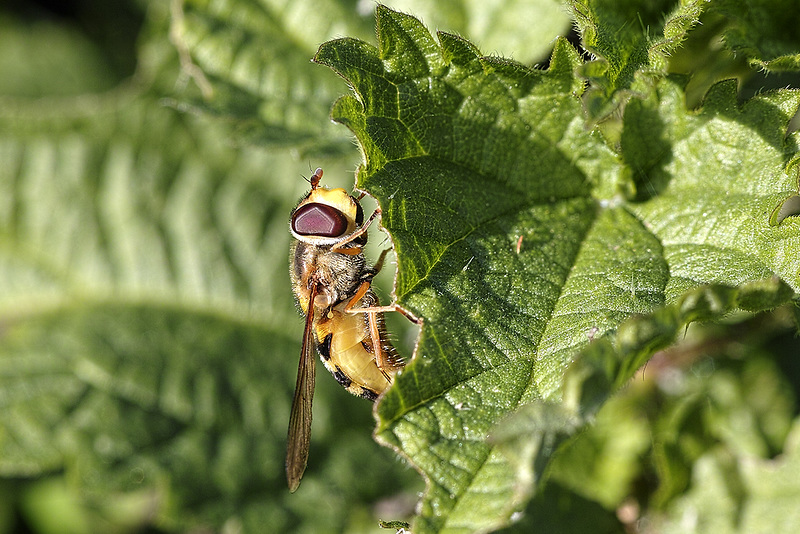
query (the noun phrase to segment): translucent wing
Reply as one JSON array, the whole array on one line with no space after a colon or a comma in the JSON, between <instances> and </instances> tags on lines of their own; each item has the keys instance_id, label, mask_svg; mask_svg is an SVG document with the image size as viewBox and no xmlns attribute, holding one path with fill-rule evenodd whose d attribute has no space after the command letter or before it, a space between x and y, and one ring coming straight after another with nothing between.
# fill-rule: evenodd
<instances>
[{"instance_id":1,"label":"translucent wing","mask_svg":"<svg viewBox=\"0 0 800 534\"><path fill-rule=\"evenodd\" d=\"M311 290L308 305L297 378L289 422L286 464L286 472L289 489L292 493L298 488L307 464L309 451L312 416L312 403L315 384L315 361L314 352L315 342L313 338L314 308L313 304L317 293L317 286L315 283Z\"/></svg>"}]
</instances>

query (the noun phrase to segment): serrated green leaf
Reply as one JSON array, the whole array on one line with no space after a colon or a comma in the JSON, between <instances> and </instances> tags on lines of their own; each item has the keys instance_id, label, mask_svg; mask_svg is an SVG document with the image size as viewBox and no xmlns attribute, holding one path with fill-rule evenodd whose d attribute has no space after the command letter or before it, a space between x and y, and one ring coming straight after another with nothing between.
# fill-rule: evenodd
<instances>
[{"instance_id":1,"label":"serrated green leaf","mask_svg":"<svg viewBox=\"0 0 800 534\"><path fill-rule=\"evenodd\" d=\"M615 109L622 101L621 91L630 90L637 72L666 71L667 58L682 45L689 31L696 26L708 3L706 0L683 2L673 8L674 2L669 1L644 3L637 0L610 2L602 0L576 0L570 3L571 11L582 34L583 46L600 57L580 67L582 73L593 85L585 99L588 111L593 118L602 118Z\"/></svg>"},{"instance_id":2,"label":"serrated green leaf","mask_svg":"<svg viewBox=\"0 0 800 534\"><path fill-rule=\"evenodd\" d=\"M716 250L716 262L749 251L737 272L721 272L708 258L681 271L679 247L662 235L670 220L653 207L667 195L658 189L645 203L624 203L618 196L626 190L626 172L609 152L610 165L595 164L609 150L602 138L571 128L580 118L580 82L572 75L579 58L567 44L558 42L548 72L532 71L512 62L483 58L473 45L440 31L437 44L415 18L378 7L379 49L350 38L323 44L315 59L344 76L358 96L342 98L334 108L333 117L354 130L366 157L357 181L381 202L384 225L393 237L399 267L395 291L399 303L425 319L414 360L380 404L381 438L408 456L428 478L428 488L415 529L421 532L488 530L504 524L524 498L510 479L516 472L485 438L495 420L534 399L559 399L564 371L590 339L612 332L629 316L654 313L653 319L621 330L617 337L625 359L600 390L600 400L618 387L657 349L668 345L685 322L720 316L738 306L761 310L785 302L795 292L779 280L753 289L712 289L700 299L680 300L680 295L704 282L738 284L778 273L796 288L798 227L784 226L785 237L761 255L753 243L736 244L736 223L725 218L716 231L728 240L718 246L706 230L685 225L680 229L701 247ZM755 100L740 113L728 94L715 91L708 96L703 127L730 120L748 131L747 144L732 147L722 135L708 138L709 150L733 151L745 169L753 143L761 143L750 171L759 173L764 189L779 190L787 184L783 166L797 147L782 135L798 96L784 92ZM692 151L681 162L696 169L690 176L671 177L664 185L691 192L694 202L715 203L713 187L701 194L690 184L714 181L732 158L705 158L699 171ZM679 127L692 129L687 113L663 97ZM726 212L740 213L752 195L733 207L728 190ZM751 193L758 188L743 178L730 184ZM685 138L668 138L677 151ZM769 232L766 215L759 230ZM671 311L655 312L672 301ZM595 201L612 190L615 196ZM634 134L637 143L649 140ZM625 162L638 171L638 162ZM651 149L639 150L651 158Z\"/></svg>"},{"instance_id":3,"label":"serrated green leaf","mask_svg":"<svg viewBox=\"0 0 800 534\"><path fill-rule=\"evenodd\" d=\"M419 18L428 26L467 36L482 49L501 56L516 58L520 62L528 64L544 60L551 50L554 40L567 32L570 22L561 2L550 0L537 1L527 0L459 0L435 3L422 0L392 0L383 4L397 11L412 13Z\"/></svg>"},{"instance_id":4,"label":"serrated green leaf","mask_svg":"<svg viewBox=\"0 0 800 534\"><path fill-rule=\"evenodd\" d=\"M424 320L416 358L379 406L379 436L420 468L429 485L414 532L493 530L522 518L515 531L620 532L623 515L613 508L635 475L642 428L626 418L609 437L603 424L582 432L606 402L652 354L682 336L686 323L776 307L797 294L797 139L785 126L797 107L797 94L783 90L738 103L732 83L716 86L694 113L685 110L684 80L664 79L665 62L692 33L706 3L687 2L634 16L637 4L581 3L596 10L581 24L603 57L589 64L565 41L557 41L547 71L533 70L513 60L482 56L480 50L537 60L554 36L550 15L521 16L539 5L454 2L424 15L432 23L466 35L431 34L416 20L378 7L378 48L348 36L321 47L316 59L340 72L357 92L336 102L332 115L356 132L365 157L358 184L378 197L398 255L397 300ZM329 104L347 88L327 70L307 62L320 41L340 35L369 38L371 6L353 2L196 1L151 4L135 79L108 93L50 100L3 99L0 108L0 342L0 487L12 502L0 509L0 526L50 508L38 485L57 484L66 513L91 530L166 530L375 531L378 517L398 526L410 517L417 479L369 440L369 406L347 395L328 376L318 381L312 461L300 492L287 495L282 470L287 415L302 323L293 310L286 278L287 213L305 186L298 174L320 164L331 181L354 164L346 130L328 124ZM790 404L775 373L750 365L739 375L722 372L652 428L676 438L662 447L655 472L664 485L644 499L670 506L697 473L692 464L719 445L735 456L782 452ZM628 103L616 134L586 127L618 103ZM346 159L296 162L292 158L307 153L349 153ZM613 474L604 469L604 453L619 463ZM749 39L765 32L745 20ZM295 156L263 151L276 144ZM588 94L578 69L595 83ZM711 370L696 368L700 385ZM749 57L766 57L759 43ZM570 445L583 463L569 461Z\"/></svg>"},{"instance_id":5,"label":"serrated green leaf","mask_svg":"<svg viewBox=\"0 0 800 534\"><path fill-rule=\"evenodd\" d=\"M643 100L626 108L625 123L632 126L630 135L622 134L622 149L628 163L637 172L638 196L645 201L632 207L662 244L672 277L667 288L668 295L676 295L695 283L719 282L733 284L761 277L759 273L779 275L797 291L800 281L797 264L798 236L798 219L793 217L777 227L769 225L769 216L787 194L796 188L796 178L788 172L787 164L798 151L797 134L785 135L786 125L797 109L800 93L788 91L759 95L739 107L733 82L725 82L714 86L706 96L702 110L690 113L681 105L683 97L678 84L664 80L654 91L660 101ZM647 128L653 136L643 135Z\"/></svg>"}]
</instances>

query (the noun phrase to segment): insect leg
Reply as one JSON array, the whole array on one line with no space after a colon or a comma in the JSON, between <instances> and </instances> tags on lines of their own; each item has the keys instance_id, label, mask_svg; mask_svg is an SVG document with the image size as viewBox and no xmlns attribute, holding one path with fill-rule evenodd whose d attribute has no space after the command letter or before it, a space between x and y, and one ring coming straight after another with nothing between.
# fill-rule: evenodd
<instances>
[{"instance_id":1,"label":"insect leg","mask_svg":"<svg viewBox=\"0 0 800 534\"><path fill-rule=\"evenodd\" d=\"M361 247L343 248L343 246L364 234L372 223L381 213L380 208L377 208L362 226L351 234L332 246L331 251L339 253L350 254L357 254L361 252ZM358 252L351 252L355 250Z\"/></svg>"},{"instance_id":2,"label":"insect leg","mask_svg":"<svg viewBox=\"0 0 800 534\"><path fill-rule=\"evenodd\" d=\"M354 308L355 304L361 300L367 292L371 286L371 280L365 280L358 288L345 306L343 310L347 313L363 313L367 308Z\"/></svg>"},{"instance_id":3,"label":"insect leg","mask_svg":"<svg viewBox=\"0 0 800 534\"><path fill-rule=\"evenodd\" d=\"M385 378L390 382L392 381L392 377L388 374L387 370L393 367L388 360L387 356L382 347L382 342L378 325L377 312L368 312L368 319L370 335L373 345L373 353L374 351L376 365Z\"/></svg>"},{"instance_id":4,"label":"insect leg","mask_svg":"<svg viewBox=\"0 0 800 534\"><path fill-rule=\"evenodd\" d=\"M356 308L355 304L361 300L367 292L371 286L371 280L367 280L362 283L344 308L344 312L353 314L366 313L374 314L375 313L396 311L396 307L394 305L388 306L372 306L360 308Z\"/></svg>"},{"instance_id":5,"label":"insect leg","mask_svg":"<svg viewBox=\"0 0 800 534\"><path fill-rule=\"evenodd\" d=\"M398 304L397 303L384 306L373 306L362 308L349 307L345 309L347 313L381 313L398 312L400 313L414 324L418 325L422 324L422 320Z\"/></svg>"},{"instance_id":6,"label":"insect leg","mask_svg":"<svg viewBox=\"0 0 800 534\"><path fill-rule=\"evenodd\" d=\"M367 293L371 285L371 281L365 280L359 287L343 309L347 313L366 313L368 317L369 334L372 342L373 351L377 367L390 383L392 379L385 369L392 368L391 364L389 363L383 350L379 327L376 314L381 312L380 307L354 308L355 304L361 300Z\"/></svg>"},{"instance_id":7,"label":"insect leg","mask_svg":"<svg viewBox=\"0 0 800 534\"><path fill-rule=\"evenodd\" d=\"M379 273L381 270L383 266L385 258L388 253L392 249L384 249L380 255L378 260L372 269L374 270L375 274Z\"/></svg>"},{"instance_id":8,"label":"insect leg","mask_svg":"<svg viewBox=\"0 0 800 534\"><path fill-rule=\"evenodd\" d=\"M416 325L420 325L423 321L414 315L409 311L397 304L393 304L385 306L372 306L360 308L356 308L354 304L361 300L371 286L371 281L367 280L362 283L344 308L344 312L353 314L364 313L374 314L378 313L399 312ZM386 248L382 253L374 268L377 272L381 269L385 256L390 251Z\"/></svg>"}]
</instances>

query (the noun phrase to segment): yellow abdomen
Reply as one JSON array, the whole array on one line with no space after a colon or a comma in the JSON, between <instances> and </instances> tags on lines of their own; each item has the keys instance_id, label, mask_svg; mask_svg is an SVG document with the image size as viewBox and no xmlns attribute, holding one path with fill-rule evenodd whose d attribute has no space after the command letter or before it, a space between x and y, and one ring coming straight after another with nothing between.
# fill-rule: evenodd
<instances>
[{"instance_id":1,"label":"yellow abdomen","mask_svg":"<svg viewBox=\"0 0 800 534\"><path fill-rule=\"evenodd\" d=\"M324 364L342 386L353 394L373 400L387 388L391 382L377 366L374 351L374 347L367 324L367 314L363 313L352 314L343 311L345 304L340 303L317 321L316 330L319 351ZM385 341L381 340L383 346Z\"/></svg>"}]
</instances>

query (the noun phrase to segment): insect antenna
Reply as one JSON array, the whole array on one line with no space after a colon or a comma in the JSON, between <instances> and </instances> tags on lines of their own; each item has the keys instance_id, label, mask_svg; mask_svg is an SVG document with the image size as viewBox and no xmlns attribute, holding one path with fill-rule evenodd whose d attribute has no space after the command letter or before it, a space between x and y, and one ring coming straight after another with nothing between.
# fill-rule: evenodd
<instances>
[{"instance_id":1,"label":"insect antenna","mask_svg":"<svg viewBox=\"0 0 800 534\"><path fill-rule=\"evenodd\" d=\"M318 188L323 174L323 170L321 168L317 168L314 172L310 178L305 178L307 177L301 175L303 179L311 185L312 190Z\"/></svg>"}]
</instances>

